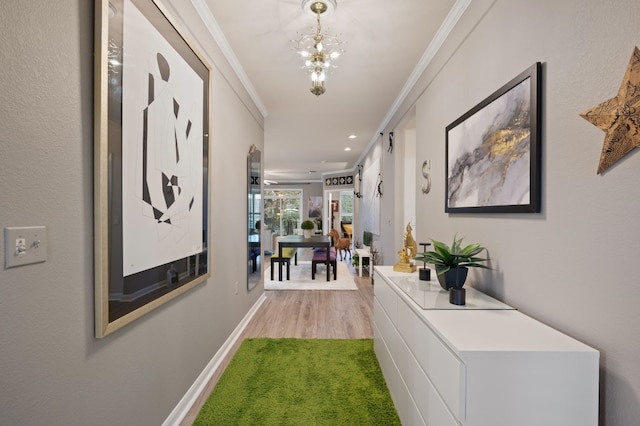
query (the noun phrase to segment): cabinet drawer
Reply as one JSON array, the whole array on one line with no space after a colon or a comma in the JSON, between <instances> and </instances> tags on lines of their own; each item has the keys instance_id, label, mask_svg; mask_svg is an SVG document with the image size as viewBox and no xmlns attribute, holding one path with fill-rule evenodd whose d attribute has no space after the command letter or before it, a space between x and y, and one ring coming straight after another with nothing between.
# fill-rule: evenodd
<instances>
[{"instance_id":1,"label":"cabinet drawer","mask_svg":"<svg viewBox=\"0 0 640 426\"><path fill-rule=\"evenodd\" d=\"M418 319L415 313L407 304L402 301L398 303L397 312L398 318L397 322L399 333L413 356L449 409L459 422L465 422L465 365L440 339L424 322Z\"/></svg>"},{"instance_id":2,"label":"cabinet drawer","mask_svg":"<svg viewBox=\"0 0 640 426\"><path fill-rule=\"evenodd\" d=\"M397 310L398 296L386 281L379 274L374 272L374 277L376 284L374 287L374 294L380 303L380 304L392 322L395 322Z\"/></svg>"},{"instance_id":3,"label":"cabinet drawer","mask_svg":"<svg viewBox=\"0 0 640 426\"><path fill-rule=\"evenodd\" d=\"M409 392L413 397L414 403L428 426L456 426L459 424L455 417L447 407L438 391L419 365L417 361L404 341L400 340L397 352L397 365L402 377Z\"/></svg>"},{"instance_id":4,"label":"cabinet drawer","mask_svg":"<svg viewBox=\"0 0 640 426\"><path fill-rule=\"evenodd\" d=\"M376 330L379 334L375 337L383 340L392 357L395 357L395 351L397 346L397 342L400 338L398 333L390 319L382 307L377 298L375 298L373 310L374 312L374 322Z\"/></svg>"}]
</instances>

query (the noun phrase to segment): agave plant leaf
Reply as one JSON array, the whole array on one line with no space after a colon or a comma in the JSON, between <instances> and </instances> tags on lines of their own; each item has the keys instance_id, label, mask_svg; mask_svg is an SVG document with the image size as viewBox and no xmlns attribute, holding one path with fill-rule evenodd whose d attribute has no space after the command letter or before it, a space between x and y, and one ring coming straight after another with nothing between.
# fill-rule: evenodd
<instances>
[{"instance_id":1,"label":"agave plant leaf","mask_svg":"<svg viewBox=\"0 0 640 426\"><path fill-rule=\"evenodd\" d=\"M471 262L460 266L464 266L468 268L474 267L478 268L487 269L491 269L489 266L478 263Z\"/></svg>"},{"instance_id":2,"label":"agave plant leaf","mask_svg":"<svg viewBox=\"0 0 640 426\"><path fill-rule=\"evenodd\" d=\"M466 256L473 256L479 253L484 249L480 244L476 243L474 244L470 244L460 250L460 253Z\"/></svg>"},{"instance_id":3,"label":"agave plant leaf","mask_svg":"<svg viewBox=\"0 0 640 426\"><path fill-rule=\"evenodd\" d=\"M485 258L477 257L477 255L486 249L477 243L469 244L462 247L463 238L457 238L456 234L450 247L444 243L431 238L434 250L425 252L417 255L414 259L434 266L438 275L444 274L452 268L461 266L468 267L475 267L487 269L492 269L481 263L489 260Z\"/></svg>"},{"instance_id":4,"label":"agave plant leaf","mask_svg":"<svg viewBox=\"0 0 640 426\"><path fill-rule=\"evenodd\" d=\"M460 263L460 266L472 267L476 267L486 269L491 269L490 267L480 262L486 262L489 260L485 258L475 257L469 257L464 259L464 261Z\"/></svg>"},{"instance_id":5,"label":"agave plant leaf","mask_svg":"<svg viewBox=\"0 0 640 426\"><path fill-rule=\"evenodd\" d=\"M460 263L460 266L474 267L478 267L487 269L491 269L491 268L480 262L486 262L487 260L488 259L476 258L472 258Z\"/></svg>"},{"instance_id":6,"label":"agave plant leaf","mask_svg":"<svg viewBox=\"0 0 640 426\"><path fill-rule=\"evenodd\" d=\"M425 255L425 258L430 261L436 263L442 262L442 257L438 254L434 252L430 252Z\"/></svg>"},{"instance_id":7,"label":"agave plant leaf","mask_svg":"<svg viewBox=\"0 0 640 426\"><path fill-rule=\"evenodd\" d=\"M454 236L454 239L450 247L450 251L453 253L458 253L460 250L460 246L461 240L457 240L456 237L457 236Z\"/></svg>"},{"instance_id":8,"label":"agave plant leaf","mask_svg":"<svg viewBox=\"0 0 640 426\"><path fill-rule=\"evenodd\" d=\"M485 262L489 260L487 258L475 257L469 257L464 260L467 262Z\"/></svg>"},{"instance_id":9,"label":"agave plant leaf","mask_svg":"<svg viewBox=\"0 0 640 426\"><path fill-rule=\"evenodd\" d=\"M446 264L440 255L434 252L427 252L422 254L415 257L413 258L416 260L427 263L435 265L442 265Z\"/></svg>"},{"instance_id":10,"label":"agave plant leaf","mask_svg":"<svg viewBox=\"0 0 640 426\"><path fill-rule=\"evenodd\" d=\"M451 268L450 266L446 265L435 265L436 273L438 275L442 275L449 271Z\"/></svg>"},{"instance_id":11,"label":"agave plant leaf","mask_svg":"<svg viewBox=\"0 0 640 426\"><path fill-rule=\"evenodd\" d=\"M433 242L434 250L436 252L441 256L444 257L448 256L452 250L445 244L441 242L432 239L431 241Z\"/></svg>"}]
</instances>

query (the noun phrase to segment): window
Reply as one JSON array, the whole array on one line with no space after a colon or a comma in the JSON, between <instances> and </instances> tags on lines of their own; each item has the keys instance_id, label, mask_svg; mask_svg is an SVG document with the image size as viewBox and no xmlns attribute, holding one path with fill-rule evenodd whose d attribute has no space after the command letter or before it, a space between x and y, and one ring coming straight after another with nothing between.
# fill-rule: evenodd
<instances>
[{"instance_id":1,"label":"window","mask_svg":"<svg viewBox=\"0 0 640 426\"><path fill-rule=\"evenodd\" d=\"M261 198L260 193L256 194L250 194L248 197L248 229L251 230L260 231L260 224L258 223L260 218Z\"/></svg>"},{"instance_id":2,"label":"window","mask_svg":"<svg viewBox=\"0 0 640 426\"><path fill-rule=\"evenodd\" d=\"M302 221L302 190L290 189L274 190L264 189L264 215L265 225L278 235L288 235L296 233Z\"/></svg>"},{"instance_id":3,"label":"window","mask_svg":"<svg viewBox=\"0 0 640 426\"><path fill-rule=\"evenodd\" d=\"M353 191L340 191L340 212L341 222L346 223L353 223L354 205L354 196Z\"/></svg>"}]
</instances>

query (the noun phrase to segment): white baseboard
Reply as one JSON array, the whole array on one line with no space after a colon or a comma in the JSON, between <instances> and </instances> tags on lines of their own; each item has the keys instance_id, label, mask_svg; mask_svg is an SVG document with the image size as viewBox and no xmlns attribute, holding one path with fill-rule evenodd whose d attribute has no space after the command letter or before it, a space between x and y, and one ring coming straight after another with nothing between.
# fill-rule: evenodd
<instances>
[{"instance_id":1,"label":"white baseboard","mask_svg":"<svg viewBox=\"0 0 640 426\"><path fill-rule=\"evenodd\" d=\"M266 299L264 292L249 311L209 362L201 373L163 423L163 426L178 426L186 416L191 408L202 392L217 369L225 358L244 330L258 309Z\"/></svg>"}]
</instances>

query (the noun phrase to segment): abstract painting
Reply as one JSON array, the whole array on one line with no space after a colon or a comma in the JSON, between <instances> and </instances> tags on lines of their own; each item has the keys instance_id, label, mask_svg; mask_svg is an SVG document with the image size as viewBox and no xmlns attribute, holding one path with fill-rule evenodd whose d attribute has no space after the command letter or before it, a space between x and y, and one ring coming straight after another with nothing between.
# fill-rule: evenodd
<instances>
[{"instance_id":1,"label":"abstract painting","mask_svg":"<svg viewBox=\"0 0 640 426\"><path fill-rule=\"evenodd\" d=\"M123 264L125 277L202 251L202 208L203 98L191 95L203 91L204 83L198 75L144 16L133 3L127 0L123 3L125 16L123 38L127 53L123 59L123 110L122 127L123 149Z\"/></svg>"},{"instance_id":2,"label":"abstract painting","mask_svg":"<svg viewBox=\"0 0 640 426\"><path fill-rule=\"evenodd\" d=\"M446 172L445 213L511 213L540 211L540 179L541 137L540 85L541 63L536 63L495 92L446 128Z\"/></svg>"},{"instance_id":3,"label":"abstract painting","mask_svg":"<svg viewBox=\"0 0 640 426\"><path fill-rule=\"evenodd\" d=\"M203 282L210 276L208 247L209 223L209 90L210 68L173 24L170 15L153 0L96 0L95 109L94 215L95 263L95 337L104 337Z\"/></svg>"},{"instance_id":4,"label":"abstract painting","mask_svg":"<svg viewBox=\"0 0 640 426\"><path fill-rule=\"evenodd\" d=\"M322 218L322 196L310 196L308 202L308 218Z\"/></svg>"}]
</instances>

